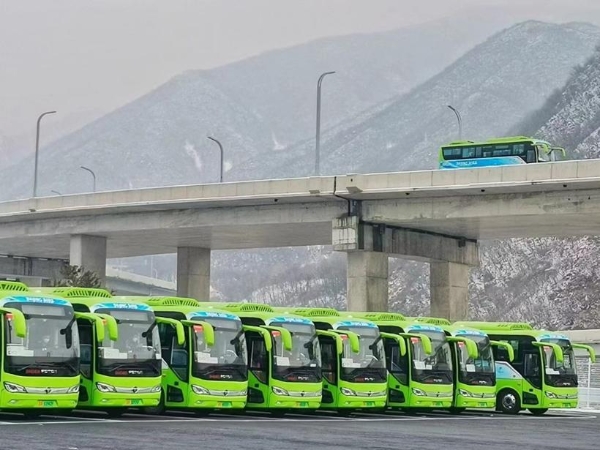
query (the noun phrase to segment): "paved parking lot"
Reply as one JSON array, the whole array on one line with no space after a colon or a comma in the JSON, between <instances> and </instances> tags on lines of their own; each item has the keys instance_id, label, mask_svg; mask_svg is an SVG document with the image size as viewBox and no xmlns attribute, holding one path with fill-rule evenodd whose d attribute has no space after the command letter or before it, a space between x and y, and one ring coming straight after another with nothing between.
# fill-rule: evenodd
<instances>
[{"instance_id":1,"label":"paved parking lot","mask_svg":"<svg viewBox=\"0 0 600 450\"><path fill-rule=\"evenodd\" d=\"M585 413L555 413L540 417L524 413L518 416L509 416L487 413L469 413L455 417L445 413L410 416L400 414L360 414L347 418L325 413L313 415L290 415L283 418L275 418L265 414L254 413L232 416L216 414L201 419L187 414L172 414L161 416L150 416L139 414L128 414L119 419L106 419L100 413L77 413L70 416L44 416L37 420L26 420L14 415L0 413L0 449L60 449L67 450L102 449L164 449L170 447L180 449L283 449L287 450L317 448L324 449L462 449L504 450L508 448L539 449L598 449L600 422L598 415Z\"/></svg>"}]
</instances>

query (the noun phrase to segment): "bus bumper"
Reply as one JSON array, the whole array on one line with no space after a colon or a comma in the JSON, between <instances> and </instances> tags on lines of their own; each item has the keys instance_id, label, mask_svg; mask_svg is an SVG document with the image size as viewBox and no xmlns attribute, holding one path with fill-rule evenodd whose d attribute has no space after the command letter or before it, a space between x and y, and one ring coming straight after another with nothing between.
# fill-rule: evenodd
<instances>
[{"instance_id":1,"label":"bus bumper","mask_svg":"<svg viewBox=\"0 0 600 450\"><path fill-rule=\"evenodd\" d=\"M77 406L78 394L42 395L27 393L10 393L4 390L0 394L0 409L65 409L69 410L73 409Z\"/></svg>"},{"instance_id":2,"label":"bus bumper","mask_svg":"<svg viewBox=\"0 0 600 450\"><path fill-rule=\"evenodd\" d=\"M111 393L104 393L96 391L90 403L88 401L86 406L102 408L135 408L154 407L159 405L160 399L160 392L156 393L133 394Z\"/></svg>"},{"instance_id":3,"label":"bus bumper","mask_svg":"<svg viewBox=\"0 0 600 450\"><path fill-rule=\"evenodd\" d=\"M309 398L295 397L283 396L272 394L270 394L268 408L273 409L294 409L315 410L319 408L321 404L321 397L313 397Z\"/></svg>"},{"instance_id":4,"label":"bus bumper","mask_svg":"<svg viewBox=\"0 0 600 450\"><path fill-rule=\"evenodd\" d=\"M455 407L459 408L478 409L494 409L496 405L496 401L495 397L490 399L491 398L466 398L458 395L456 402Z\"/></svg>"},{"instance_id":5,"label":"bus bumper","mask_svg":"<svg viewBox=\"0 0 600 450\"><path fill-rule=\"evenodd\" d=\"M193 408L202 409L243 409L246 405L247 400L246 396L234 396L228 397L222 396L200 395L192 393L190 396L189 406Z\"/></svg>"}]
</instances>

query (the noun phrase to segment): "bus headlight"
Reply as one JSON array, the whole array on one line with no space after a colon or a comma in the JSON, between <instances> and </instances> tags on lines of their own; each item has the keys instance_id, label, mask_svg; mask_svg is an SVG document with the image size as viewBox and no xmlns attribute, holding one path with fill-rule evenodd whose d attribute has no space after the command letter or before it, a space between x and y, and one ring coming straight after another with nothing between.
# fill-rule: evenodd
<instances>
[{"instance_id":1,"label":"bus headlight","mask_svg":"<svg viewBox=\"0 0 600 450\"><path fill-rule=\"evenodd\" d=\"M355 396L357 395L355 391L351 389L343 387L341 389L340 387L340 391L343 395L350 396Z\"/></svg>"},{"instance_id":2,"label":"bus headlight","mask_svg":"<svg viewBox=\"0 0 600 450\"><path fill-rule=\"evenodd\" d=\"M200 386L195 385L191 385L193 392L198 395L209 395L210 393L207 389Z\"/></svg>"},{"instance_id":3,"label":"bus headlight","mask_svg":"<svg viewBox=\"0 0 600 450\"><path fill-rule=\"evenodd\" d=\"M75 385L71 387L67 390L67 393L78 393L80 388L80 386L79 385Z\"/></svg>"},{"instance_id":4,"label":"bus headlight","mask_svg":"<svg viewBox=\"0 0 600 450\"><path fill-rule=\"evenodd\" d=\"M426 394L423 390L416 388L412 388L412 393L416 395L417 396L425 396Z\"/></svg>"},{"instance_id":5,"label":"bus headlight","mask_svg":"<svg viewBox=\"0 0 600 450\"><path fill-rule=\"evenodd\" d=\"M555 399L557 399L558 398L556 394L552 392L546 391L545 394L548 398Z\"/></svg>"},{"instance_id":6,"label":"bus headlight","mask_svg":"<svg viewBox=\"0 0 600 450\"><path fill-rule=\"evenodd\" d=\"M157 385L152 388L152 392L160 392L161 390L161 385Z\"/></svg>"},{"instance_id":7,"label":"bus headlight","mask_svg":"<svg viewBox=\"0 0 600 450\"><path fill-rule=\"evenodd\" d=\"M289 395L288 391L279 387L275 386L272 387L272 392L277 395L284 396L289 396Z\"/></svg>"},{"instance_id":8,"label":"bus headlight","mask_svg":"<svg viewBox=\"0 0 600 450\"><path fill-rule=\"evenodd\" d=\"M471 392L461 389L459 389L459 394L464 397L473 397L473 394Z\"/></svg>"},{"instance_id":9,"label":"bus headlight","mask_svg":"<svg viewBox=\"0 0 600 450\"><path fill-rule=\"evenodd\" d=\"M116 392L116 388L113 386L108 384L97 382L96 384L96 388L101 392L103 393Z\"/></svg>"},{"instance_id":10,"label":"bus headlight","mask_svg":"<svg viewBox=\"0 0 600 450\"><path fill-rule=\"evenodd\" d=\"M4 387L8 392L13 393L27 393L27 389L24 387L20 385L12 383L6 382L4 382Z\"/></svg>"}]
</instances>

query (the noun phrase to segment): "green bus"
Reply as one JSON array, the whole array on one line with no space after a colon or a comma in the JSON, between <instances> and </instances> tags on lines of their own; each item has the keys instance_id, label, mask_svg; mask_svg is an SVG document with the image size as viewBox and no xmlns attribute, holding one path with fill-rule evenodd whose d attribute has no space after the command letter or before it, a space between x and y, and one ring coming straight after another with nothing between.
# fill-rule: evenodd
<instances>
[{"instance_id":1,"label":"green bus","mask_svg":"<svg viewBox=\"0 0 600 450\"><path fill-rule=\"evenodd\" d=\"M0 313L3 317L1 322L2 362L0 366L0 409L23 413L29 416L36 416L45 412L70 411L77 406L80 383L80 352L78 328L74 326L77 315L68 301L53 295L37 294L30 291L25 284L13 282L0 282ZM101 333L104 329L101 318L92 319Z\"/></svg>"},{"instance_id":2,"label":"green bus","mask_svg":"<svg viewBox=\"0 0 600 450\"><path fill-rule=\"evenodd\" d=\"M461 327L453 326L447 319L437 318L426 318L420 317L415 320L421 323L427 323L437 325L444 329L451 343L454 377L454 394L451 412L456 413L462 412L468 408L487 408L494 409L496 405L496 384L495 365L492 347L497 346L504 348L508 353L509 362L514 359L514 353L510 344L504 342L492 341L486 333L471 327ZM469 352L469 346L474 344L476 348Z\"/></svg>"},{"instance_id":3,"label":"green bus","mask_svg":"<svg viewBox=\"0 0 600 450\"><path fill-rule=\"evenodd\" d=\"M268 410L275 415L282 415L289 411L307 411L319 408L322 394L321 369L321 354L315 326L311 320L295 315L277 311L270 306L262 304L240 303L224 303L206 302L203 306L222 309L238 316L244 325L248 351L248 361L249 375L247 408Z\"/></svg>"},{"instance_id":4,"label":"green bus","mask_svg":"<svg viewBox=\"0 0 600 450\"><path fill-rule=\"evenodd\" d=\"M497 138L482 142L464 141L456 141L440 148L439 155L439 169L476 168L483 167L502 166L556 161L560 159L559 155L565 158L565 150L559 147L555 147L546 141L524 136Z\"/></svg>"},{"instance_id":5,"label":"green bus","mask_svg":"<svg viewBox=\"0 0 600 450\"><path fill-rule=\"evenodd\" d=\"M592 347L571 343L568 337L561 334L534 329L527 323L475 322L457 322L455 326L467 326L482 330L492 339L510 344L514 353L514 360L510 363L510 356L504 347L494 347L496 374L497 409L507 414L516 414L526 408L534 415L542 415L550 408L576 408L578 401L578 386L574 348L582 348L588 351L592 360L596 360Z\"/></svg>"},{"instance_id":6,"label":"green bus","mask_svg":"<svg viewBox=\"0 0 600 450\"><path fill-rule=\"evenodd\" d=\"M77 322L79 330L81 354L81 384L79 394L78 408L102 410L112 417L118 417L131 408L142 409L156 407L159 403L161 392L161 348L156 324L158 320L149 306L134 302L128 302L112 296L107 290L100 289L68 287L53 289L53 293L69 300L76 312L83 313L93 313L101 317L106 324L108 335L101 339L97 336L97 331L85 317L78 318Z\"/></svg>"},{"instance_id":7,"label":"green bus","mask_svg":"<svg viewBox=\"0 0 600 450\"><path fill-rule=\"evenodd\" d=\"M356 410L384 410L386 406L387 388L387 371L385 365L385 354L382 337L376 325L369 320L348 317L331 308L296 308L288 312L308 318L315 324L321 349L323 392L321 408L335 410L340 414L347 415Z\"/></svg>"},{"instance_id":8,"label":"green bus","mask_svg":"<svg viewBox=\"0 0 600 450\"><path fill-rule=\"evenodd\" d=\"M246 406L247 399L248 379L246 339L240 318L230 312L203 307L196 299L172 297L151 297L141 299L153 309L154 313L163 320L176 320L184 329L184 338L181 343L177 335L177 329L166 323L159 324L159 330L164 362L162 385L163 394L158 412L169 410L192 410L199 415L222 409L241 410Z\"/></svg>"},{"instance_id":9,"label":"green bus","mask_svg":"<svg viewBox=\"0 0 600 450\"><path fill-rule=\"evenodd\" d=\"M386 312L356 312L352 315L373 321L382 333L386 358L388 393L388 407L410 413L424 409L450 409L453 405L453 369L452 352L449 338L442 327L408 320L402 314Z\"/></svg>"}]
</instances>

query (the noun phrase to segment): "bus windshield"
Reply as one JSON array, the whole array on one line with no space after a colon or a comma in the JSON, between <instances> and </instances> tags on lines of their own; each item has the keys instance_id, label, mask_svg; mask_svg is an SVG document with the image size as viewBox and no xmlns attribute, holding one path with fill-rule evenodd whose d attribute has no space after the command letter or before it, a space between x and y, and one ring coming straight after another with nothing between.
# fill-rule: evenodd
<instances>
[{"instance_id":1,"label":"bus windshield","mask_svg":"<svg viewBox=\"0 0 600 450\"><path fill-rule=\"evenodd\" d=\"M9 302L4 305L10 308L21 310L25 316L27 323L27 336L23 339L16 335L10 314L5 315L6 340L5 357L5 372L23 376L77 376L79 372L79 362L80 352L78 328L75 323L73 309L69 306L33 303Z\"/></svg>"},{"instance_id":2,"label":"bus windshield","mask_svg":"<svg viewBox=\"0 0 600 450\"><path fill-rule=\"evenodd\" d=\"M416 337L411 337L412 355L412 379L418 382L440 384L453 384L451 353L450 346L443 331L423 330L419 330L419 333L427 335L431 339L433 353L429 355L425 352L420 339Z\"/></svg>"},{"instance_id":3,"label":"bus windshield","mask_svg":"<svg viewBox=\"0 0 600 450\"><path fill-rule=\"evenodd\" d=\"M199 378L209 380L247 381L247 355L245 335L242 329L242 323L238 320L208 317L203 317L202 320L211 324L215 331L214 345L208 346L206 342L204 327L198 324L193 326L194 336L194 363L192 369L192 376Z\"/></svg>"},{"instance_id":4,"label":"bus windshield","mask_svg":"<svg viewBox=\"0 0 600 450\"><path fill-rule=\"evenodd\" d=\"M158 330L156 326L154 313L150 311L124 309L97 309L97 313L109 314L116 319L118 326L118 341L111 341L107 335L103 342L98 344L97 371L103 375L124 377L131 376L154 377L161 374L161 351Z\"/></svg>"},{"instance_id":5,"label":"bus windshield","mask_svg":"<svg viewBox=\"0 0 600 450\"><path fill-rule=\"evenodd\" d=\"M353 352L347 336L341 336L344 341L340 378L343 380L353 382L384 382L387 378L385 363L385 358L384 345L378 328L365 326L339 326L339 330L347 330L359 335L360 349L358 353Z\"/></svg>"},{"instance_id":6,"label":"bus windshield","mask_svg":"<svg viewBox=\"0 0 600 450\"><path fill-rule=\"evenodd\" d=\"M273 378L284 381L293 382L317 382L321 381L321 354L319 342L314 325L309 323L281 322L271 322L270 325L287 329L292 334L292 348L289 352L284 347L281 335L278 331L271 331L274 343L273 348Z\"/></svg>"},{"instance_id":7,"label":"bus windshield","mask_svg":"<svg viewBox=\"0 0 600 450\"><path fill-rule=\"evenodd\" d=\"M460 370L459 379L462 383L477 385L493 385L495 378L495 369L491 344L488 336L482 335L462 335L473 341L477 344L479 354L477 358L470 358L465 345L463 342L457 342L459 367Z\"/></svg>"},{"instance_id":8,"label":"bus windshield","mask_svg":"<svg viewBox=\"0 0 600 450\"><path fill-rule=\"evenodd\" d=\"M552 386L561 387L577 386L577 381L575 355L569 341L564 339L546 339L541 342L549 342L560 346L563 352L563 362L558 362L555 354L551 346L542 347L545 366L546 383Z\"/></svg>"}]
</instances>

